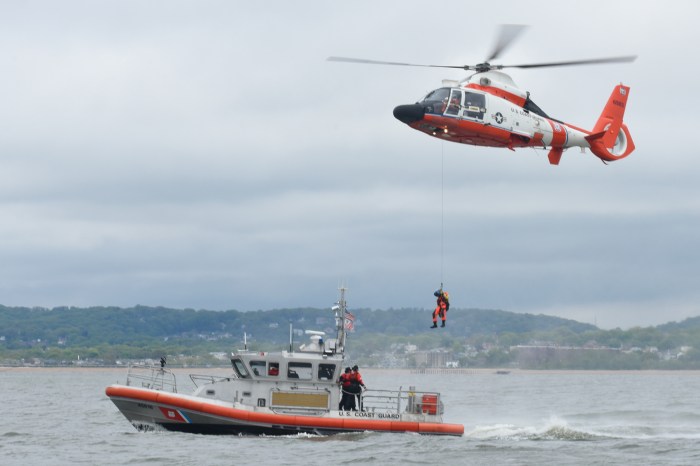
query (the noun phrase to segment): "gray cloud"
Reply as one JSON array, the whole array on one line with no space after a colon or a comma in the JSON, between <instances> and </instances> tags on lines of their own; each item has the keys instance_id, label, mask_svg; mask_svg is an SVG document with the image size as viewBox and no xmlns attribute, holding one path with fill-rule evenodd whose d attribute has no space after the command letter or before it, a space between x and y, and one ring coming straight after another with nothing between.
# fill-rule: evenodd
<instances>
[{"instance_id":1,"label":"gray cloud","mask_svg":"<svg viewBox=\"0 0 700 466\"><path fill-rule=\"evenodd\" d=\"M0 5L0 302L7 305L153 305L221 309L261 309L330 304L341 281L349 284L351 307L431 307L432 292L443 278L456 307L484 307L559 315L611 326L651 325L697 314L699 207L697 181L699 164L692 140L696 125L693 66L682 51L700 38L693 22L697 6L591 2L563 22L553 1L529 12L508 1L499 12L481 11L477 24L467 21L474 7L462 2L400 2L335 4L324 2L249 4L234 2L36 2ZM446 78L462 78L459 71L365 66L325 62L330 54L422 63L459 64L479 62L491 46L497 23L522 22L532 26L502 58L507 63L584 58L638 53L635 64L512 71L513 78L548 114L588 129L594 124L613 86L621 80L632 87L626 119L638 148L628 159L606 166L589 154L567 151L559 167L550 167L542 150L509 151L442 143L410 129L391 117L393 106L416 101Z\"/></svg>"}]
</instances>

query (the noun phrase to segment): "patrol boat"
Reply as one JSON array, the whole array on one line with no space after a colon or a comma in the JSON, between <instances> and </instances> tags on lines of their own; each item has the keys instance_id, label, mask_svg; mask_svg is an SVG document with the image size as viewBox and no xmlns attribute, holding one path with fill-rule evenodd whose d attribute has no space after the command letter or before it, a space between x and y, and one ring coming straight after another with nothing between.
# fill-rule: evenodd
<instances>
[{"instance_id":1,"label":"patrol boat","mask_svg":"<svg viewBox=\"0 0 700 466\"><path fill-rule=\"evenodd\" d=\"M196 387L192 394L178 393L175 374L165 367L165 360L159 365L135 365L129 367L126 383L106 387L106 394L126 418L139 430L161 429L204 434L281 435L304 433L325 435L346 432L374 431L383 432L413 432L421 434L461 436L464 432L464 425L443 423L443 405L440 393L418 391L414 388L393 390L366 389L361 395L359 411L340 411L341 390L337 382L345 359L346 324L348 317L346 313L345 288L340 288L340 300L331 309L335 313L336 337L324 340L324 332L306 331L310 340L293 352L291 342L289 351L270 352L236 351L231 354L232 374L225 376L191 374L190 378Z\"/></svg>"}]
</instances>

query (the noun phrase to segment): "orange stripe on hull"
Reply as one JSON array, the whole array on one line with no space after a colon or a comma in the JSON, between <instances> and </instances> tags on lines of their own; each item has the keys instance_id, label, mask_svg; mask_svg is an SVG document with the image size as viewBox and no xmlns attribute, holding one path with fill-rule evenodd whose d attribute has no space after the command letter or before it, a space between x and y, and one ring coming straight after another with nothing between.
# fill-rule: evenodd
<instances>
[{"instance_id":1,"label":"orange stripe on hull","mask_svg":"<svg viewBox=\"0 0 700 466\"><path fill-rule=\"evenodd\" d=\"M202 401L194 400L175 394L131 387L121 386L108 386L105 393L110 398L114 397L165 404L181 409L257 424L290 426L310 428L320 428L342 430L360 430L404 432L415 432L428 434L463 435L464 431L464 425L454 424L424 423L350 418L335 418L311 416L301 416L254 412L228 407L220 406Z\"/></svg>"}]
</instances>

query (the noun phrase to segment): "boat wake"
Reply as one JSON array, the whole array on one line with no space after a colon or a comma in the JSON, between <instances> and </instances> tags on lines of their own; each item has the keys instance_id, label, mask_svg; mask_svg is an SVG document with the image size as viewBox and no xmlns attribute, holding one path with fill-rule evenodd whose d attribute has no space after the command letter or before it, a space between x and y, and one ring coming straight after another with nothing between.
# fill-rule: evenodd
<instances>
[{"instance_id":1,"label":"boat wake","mask_svg":"<svg viewBox=\"0 0 700 466\"><path fill-rule=\"evenodd\" d=\"M499 424L484 426L477 426L471 431L465 431L465 437L473 439L488 440L504 440L557 441L590 441L613 437L570 427L564 420L557 418L552 418L541 426L519 426L511 424Z\"/></svg>"}]
</instances>

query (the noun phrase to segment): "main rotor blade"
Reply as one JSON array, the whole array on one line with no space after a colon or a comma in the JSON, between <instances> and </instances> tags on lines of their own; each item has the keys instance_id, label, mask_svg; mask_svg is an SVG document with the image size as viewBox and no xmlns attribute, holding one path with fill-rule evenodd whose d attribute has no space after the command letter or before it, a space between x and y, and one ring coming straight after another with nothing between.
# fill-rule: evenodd
<instances>
[{"instance_id":1,"label":"main rotor blade","mask_svg":"<svg viewBox=\"0 0 700 466\"><path fill-rule=\"evenodd\" d=\"M517 37L527 26L525 25L505 24L500 27L499 35L491 53L485 62L489 62L498 57Z\"/></svg>"},{"instance_id":2,"label":"main rotor blade","mask_svg":"<svg viewBox=\"0 0 700 466\"><path fill-rule=\"evenodd\" d=\"M439 65L419 64L406 63L398 62L380 61L364 59L343 57L338 57L332 56L327 58L327 61L368 64L387 65L407 66L424 67L449 68L468 70L472 70L475 68L468 65L462 66Z\"/></svg>"},{"instance_id":3,"label":"main rotor blade","mask_svg":"<svg viewBox=\"0 0 700 466\"><path fill-rule=\"evenodd\" d=\"M637 56L635 55L631 56L614 57L594 59L581 60L557 62L542 63L536 64L510 65L499 65L498 68L535 68L546 67L565 66L589 64L621 63L636 61Z\"/></svg>"}]
</instances>

